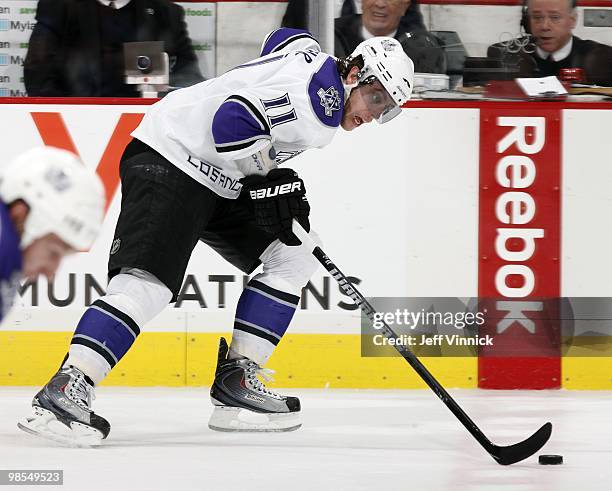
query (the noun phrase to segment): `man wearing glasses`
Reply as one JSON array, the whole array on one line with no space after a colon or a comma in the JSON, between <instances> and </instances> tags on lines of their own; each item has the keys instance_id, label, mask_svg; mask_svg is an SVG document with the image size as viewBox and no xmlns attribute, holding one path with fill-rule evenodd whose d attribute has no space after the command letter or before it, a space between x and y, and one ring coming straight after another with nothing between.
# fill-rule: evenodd
<instances>
[{"instance_id":1,"label":"man wearing glasses","mask_svg":"<svg viewBox=\"0 0 612 491\"><path fill-rule=\"evenodd\" d=\"M531 57L535 64L535 76L545 76L558 75L563 68L582 68L585 73L586 82L592 84L612 86L612 47L590 40L584 40L572 35L577 22L577 13L575 0L526 0L524 4L521 25L530 36L518 54ZM487 54L490 58L502 58L511 50L507 50L508 43L499 43L489 47Z\"/></svg>"}]
</instances>

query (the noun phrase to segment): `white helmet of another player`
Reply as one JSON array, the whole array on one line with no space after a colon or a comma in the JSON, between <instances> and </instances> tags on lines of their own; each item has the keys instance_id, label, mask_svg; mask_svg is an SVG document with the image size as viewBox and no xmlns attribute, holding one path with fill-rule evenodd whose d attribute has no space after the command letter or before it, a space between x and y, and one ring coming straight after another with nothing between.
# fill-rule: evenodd
<instances>
[{"instance_id":1,"label":"white helmet of another player","mask_svg":"<svg viewBox=\"0 0 612 491\"><path fill-rule=\"evenodd\" d=\"M385 91L384 106L377 102L378 106L372 111L378 123L382 124L392 119L401 113L401 106L410 99L414 82L414 65L412 61L404 51L401 45L396 39L388 37L374 37L360 43L350 56L350 60L361 55L364 64L359 73L359 85L372 84L378 81Z\"/></svg>"},{"instance_id":2,"label":"white helmet of another player","mask_svg":"<svg viewBox=\"0 0 612 491\"><path fill-rule=\"evenodd\" d=\"M24 249L38 238L53 233L76 250L83 250L90 247L98 234L104 217L105 193L101 180L94 171L86 167L73 153L53 147L42 147L29 150L19 156L8 165L0 167L0 197L7 205L21 198L28 206L29 212L25 222L21 244Z\"/></svg>"}]
</instances>

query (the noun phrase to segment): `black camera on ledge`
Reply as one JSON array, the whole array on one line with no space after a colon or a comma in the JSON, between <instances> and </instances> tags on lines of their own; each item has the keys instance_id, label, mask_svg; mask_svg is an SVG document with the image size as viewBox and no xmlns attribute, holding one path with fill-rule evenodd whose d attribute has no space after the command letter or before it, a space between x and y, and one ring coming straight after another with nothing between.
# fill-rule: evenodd
<instances>
[{"instance_id":1,"label":"black camera on ledge","mask_svg":"<svg viewBox=\"0 0 612 491\"><path fill-rule=\"evenodd\" d=\"M167 92L169 81L169 62L167 53L164 52L164 45L163 41L152 41L148 42L137 42L123 43L124 53L125 79L127 84L136 84L143 97L158 97L158 92Z\"/></svg>"},{"instance_id":2,"label":"black camera on ledge","mask_svg":"<svg viewBox=\"0 0 612 491\"><path fill-rule=\"evenodd\" d=\"M152 61L150 57L145 55L139 55L136 61L136 65L138 69L141 73L146 74L150 73L152 70L152 65L153 67Z\"/></svg>"}]
</instances>

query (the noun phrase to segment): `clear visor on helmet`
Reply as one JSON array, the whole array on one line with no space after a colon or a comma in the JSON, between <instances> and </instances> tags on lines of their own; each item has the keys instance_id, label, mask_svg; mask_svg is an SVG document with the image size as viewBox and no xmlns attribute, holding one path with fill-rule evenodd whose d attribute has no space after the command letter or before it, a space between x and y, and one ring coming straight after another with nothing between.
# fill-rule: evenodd
<instances>
[{"instance_id":1,"label":"clear visor on helmet","mask_svg":"<svg viewBox=\"0 0 612 491\"><path fill-rule=\"evenodd\" d=\"M401 108L393 99L377 78L372 78L371 81L359 85L361 94L371 115L379 124L383 124L389 121L401 113Z\"/></svg>"}]
</instances>

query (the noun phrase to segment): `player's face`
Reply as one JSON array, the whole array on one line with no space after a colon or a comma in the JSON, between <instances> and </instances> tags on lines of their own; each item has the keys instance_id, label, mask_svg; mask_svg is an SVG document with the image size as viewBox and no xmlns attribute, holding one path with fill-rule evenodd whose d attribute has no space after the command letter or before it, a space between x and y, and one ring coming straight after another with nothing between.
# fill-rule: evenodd
<instances>
[{"instance_id":1,"label":"player's face","mask_svg":"<svg viewBox=\"0 0 612 491\"><path fill-rule=\"evenodd\" d=\"M384 114L397 106L383 87L378 80L373 83L361 85L354 88L345 104L341 125L344 130L350 131L365 123L369 123L374 119L379 119Z\"/></svg>"},{"instance_id":2,"label":"player's face","mask_svg":"<svg viewBox=\"0 0 612 491\"><path fill-rule=\"evenodd\" d=\"M30 280L33 280L40 275L45 275L49 280L53 278L58 268L63 257L75 251L55 234L48 234L33 241L23 252L23 276Z\"/></svg>"},{"instance_id":3,"label":"player's face","mask_svg":"<svg viewBox=\"0 0 612 491\"><path fill-rule=\"evenodd\" d=\"M572 35L572 32L576 24L576 13L572 11L571 7L570 0L530 0L528 4L528 12L530 27L538 47L547 52L551 53L560 49L568 42Z\"/></svg>"},{"instance_id":4,"label":"player's face","mask_svg":"<svg viewBox=\"0 0 612 491\"><path fill-rule=\"evenodd\" d=\"M388 35L397 29L401 18L405 13L410 4L410 0L363 0L362 5L363 14L362 21L365 28L371 33L376 36L383 36Z\"/></svg>"}]
</instances>

